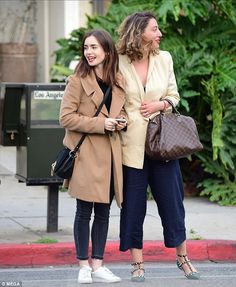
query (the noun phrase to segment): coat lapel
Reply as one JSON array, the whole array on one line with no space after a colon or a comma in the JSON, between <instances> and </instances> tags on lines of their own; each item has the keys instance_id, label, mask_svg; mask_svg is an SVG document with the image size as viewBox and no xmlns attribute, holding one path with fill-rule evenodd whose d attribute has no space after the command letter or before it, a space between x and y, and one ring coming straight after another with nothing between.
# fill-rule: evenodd
<instances>
[{"instance_id":1,"label":"coat lapel","mask_svg":"<svg viewBox=\"0 0 236 287\"><path fill-rule=\"evenodd\" d=\"M96 107L97 110L99 106L103 99L104 95L97 82L96 77L93 71L92 72L92 73L85 78L81 78L81 82L83 87L85 91L88 96L92 94L91 100L92 100ZM108 112L104 104L100 112L102 113L107 116L108 116Z\"/></svg>"},{"instance_id":2,"label":"coat lapel","mask_svg":"<svg viewBox=\"0 0 236 287\"><path fill-rule=\"evenodd\" d=\"M114 85L113 87L112 94L112 100L110 110L109 116L113 118L116 118L118 116L117 111L121 111L125 101L124 96L121 90L121 89Z\"/></svg>"},{"instance_id":3,"label":"coat lapel","mask_svg":"<svg viewBox=\"0 0 236 287\"><path fill-rule=\"evenodd\" d=\"M148 70L147 79L147 83L148 83L152 73L154 69L154 56L151 54L149 57L149 63Z\"/></svg>"},{"instance_id":4,"label":"coat lapel","mask_svg":"<svg viewBox=\"0 0 236 287\"><path fill-rule=\"evenodd\" d=\"M92 95L91 99L95 105L97 110L99 106L103 99L104 95L97 82L94 72L93 72L85 78L81 78L81 82L84 89L87 95ZM102 106L101 113L103 114L107 117L117 117L117 111L121 111L125 101L123 93L121 88L115 85L113 85L112 90L112 100L109 115L105 105ZM123 87L122 78L122 76L118 74L118 78L117 80L120 86Z\"/></svg>"}]
</instances>

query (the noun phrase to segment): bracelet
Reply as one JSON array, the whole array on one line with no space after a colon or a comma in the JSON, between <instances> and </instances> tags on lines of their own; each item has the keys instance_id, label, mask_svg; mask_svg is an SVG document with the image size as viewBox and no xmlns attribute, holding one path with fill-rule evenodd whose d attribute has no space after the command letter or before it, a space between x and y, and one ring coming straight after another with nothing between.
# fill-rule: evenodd
<instances>
[{"instance_id":1,"label":"bracelet","mask_svg":"<svg viewBox=\"0 0 236 287\"><path fill-rule=\"evenodd\" d=\"M163 111L165 111L167 107L166 101L164 99L163 102L164 106Z\"/></svg>"}]
</instances>

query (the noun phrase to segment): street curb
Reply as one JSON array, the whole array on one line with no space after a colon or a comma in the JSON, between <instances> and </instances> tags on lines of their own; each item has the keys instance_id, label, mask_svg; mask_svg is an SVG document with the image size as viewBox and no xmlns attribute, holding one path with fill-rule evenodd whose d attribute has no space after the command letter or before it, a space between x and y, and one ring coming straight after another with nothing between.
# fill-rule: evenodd
<instances>
[{"instance_id":1,"label":"street curb","mask_svg":"<svg viewBox=\"0 0 236 287\"><path fill-rule=\"evenodd\" d=\"M0 244L0 267L6 267L25 266L30 267L41 266L77 264L74 243L70 242L66 243L44 244ZM202 261L219 261L236 262L236 240L187 240L188 255L191 260ZM174 261L176 256L175 255L175 248L165 248L162 241L144 241L143 253L145 262L161 262ZM129 252L119 252L119 241L108 241L106 247L104 258L104 262L130 262L130 256Z\"/></svg>"}]
</instances>

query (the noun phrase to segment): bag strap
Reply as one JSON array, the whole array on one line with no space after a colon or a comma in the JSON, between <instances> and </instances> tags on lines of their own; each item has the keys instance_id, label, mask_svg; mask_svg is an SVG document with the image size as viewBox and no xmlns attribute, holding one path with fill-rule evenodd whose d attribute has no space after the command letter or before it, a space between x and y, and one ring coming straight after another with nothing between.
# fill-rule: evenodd
<instances>
[{"instance_id":1,"label":"bag strap","mask_svg":"<svg viewBox=\"0 0 236 287\"><path fill-rule=\"evenodd\" d=\"M171 100L167 99L162 99L163 102L164 100L168 102L171 106L172 108L172 112L176 114L180 115L180 114L176 108L173 104Z\"/></svg>"},{"instance_id":2,"label":"bag strap","mask_svg":"<svg viewBox=\"0 0 236 287\"><path fill-rule=\"evenodd\" d=\"M93 117L96 117L100 112L106 100L107 99L112 87L110 85L107 89L102 101L99 106L96 112ZM80 139L78 143L74 149L70 153L70 155L74 157L76 153L79 149L85 138L87 134L85 132Z\"/></svg>"},{"instance_id":3,"label":"bag strap","mask_svg":"<svg viewBox=\"0 0 236 287\"><path fill-rule=\"evenodd\" d=\"M95 114L94 115L95 118L100 112L106 100L107 99L112 87L110 85L107 89L103 99L98 108Z\"/></svg>"}]
</instances>

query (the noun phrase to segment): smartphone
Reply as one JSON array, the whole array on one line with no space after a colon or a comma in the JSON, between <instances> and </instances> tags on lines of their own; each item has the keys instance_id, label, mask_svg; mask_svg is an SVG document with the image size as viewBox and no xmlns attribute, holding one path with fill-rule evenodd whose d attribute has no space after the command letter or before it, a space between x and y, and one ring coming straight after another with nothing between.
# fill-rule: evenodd
<instances>
[{"instance_id":1,"label":"smartphone","mask_svg":"<svg viewBox=\"0 0 236 287\"><path fill-rule=\"evenodd\" d=\"M123 118L119 118L115 120L119 123L126 123L127 122L126 119Z\"/></svg>"}]
</instances>

